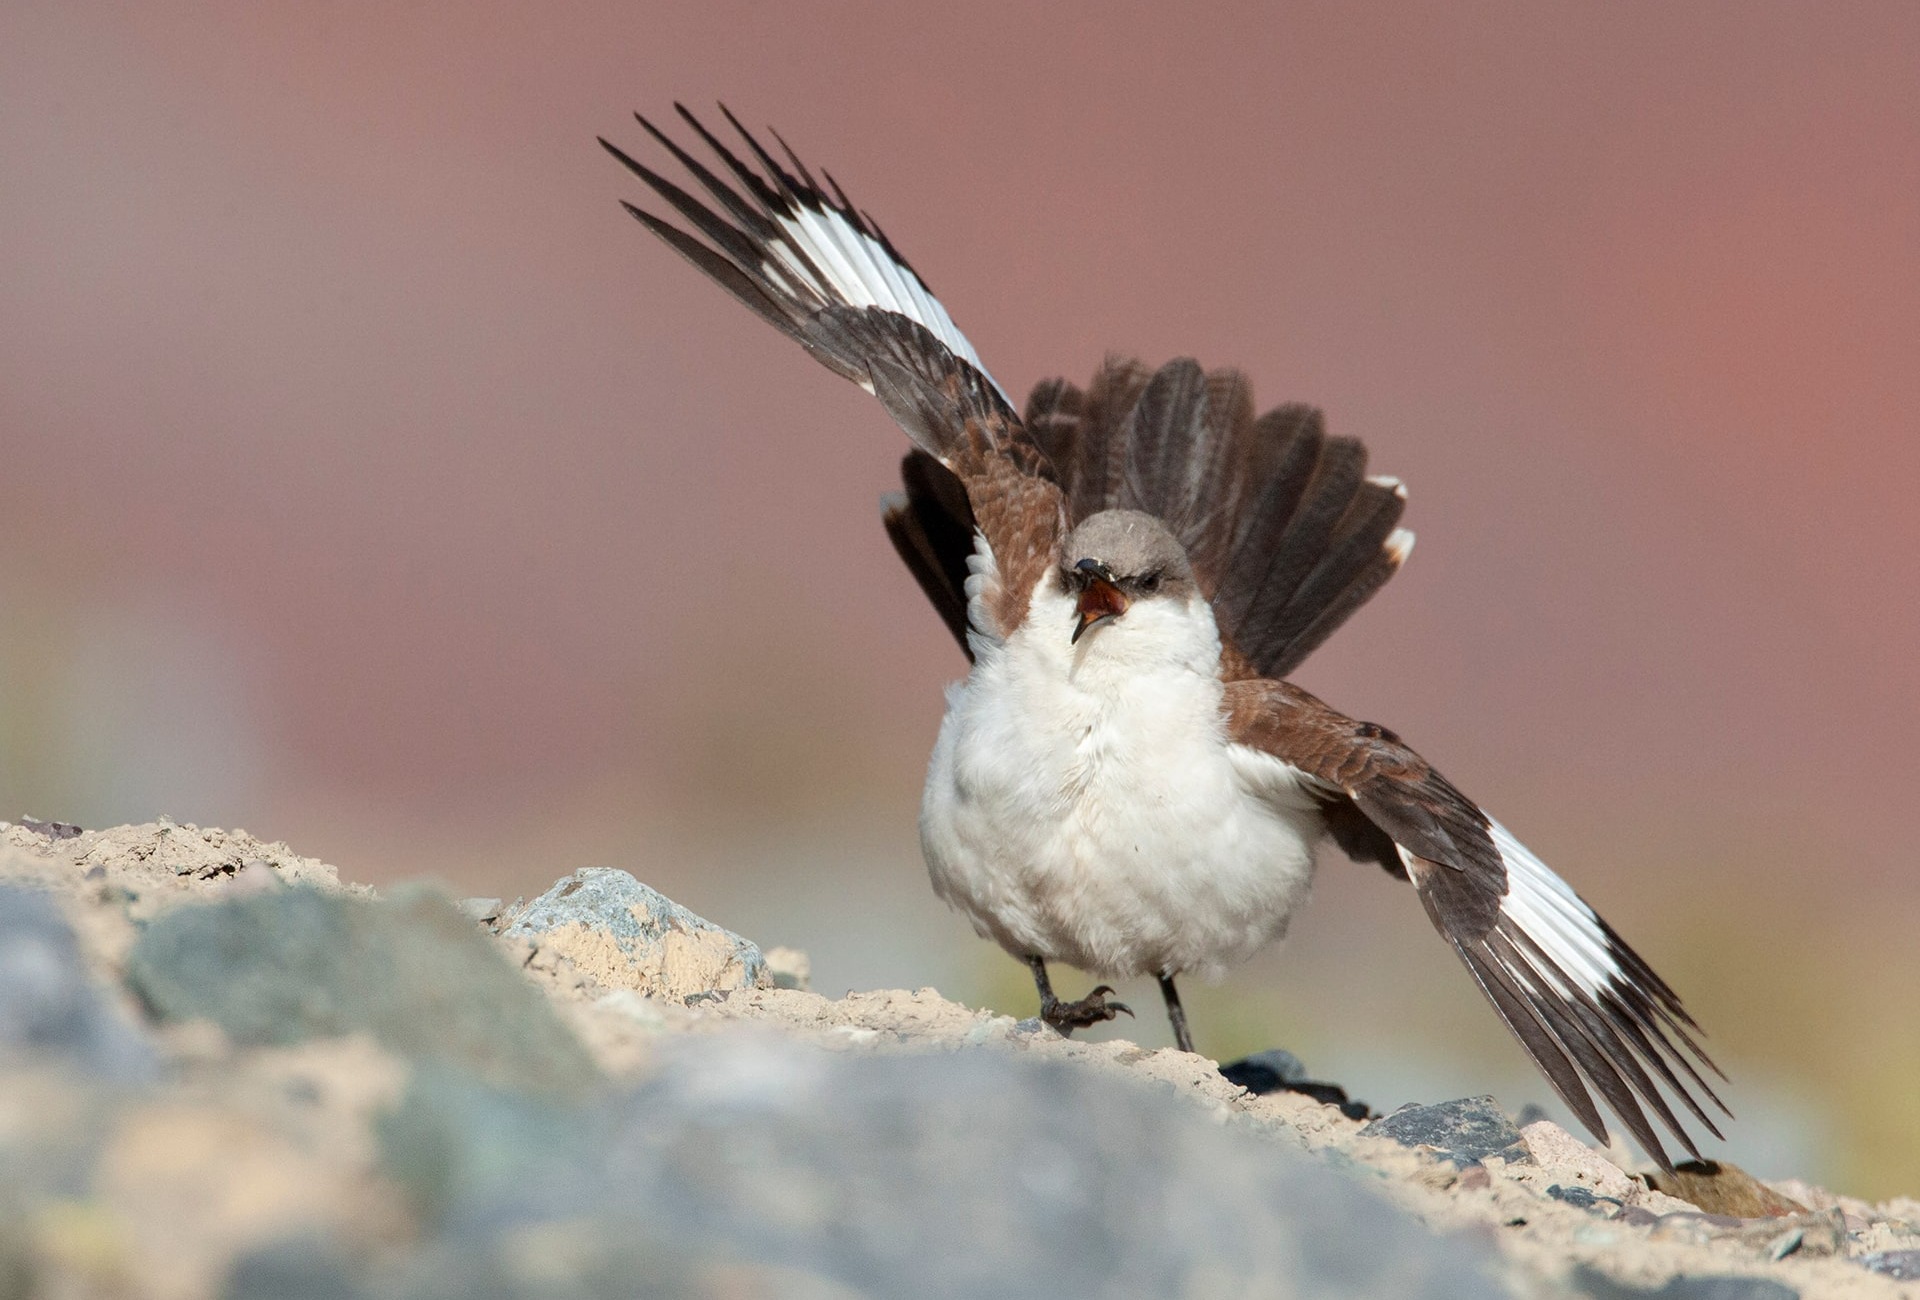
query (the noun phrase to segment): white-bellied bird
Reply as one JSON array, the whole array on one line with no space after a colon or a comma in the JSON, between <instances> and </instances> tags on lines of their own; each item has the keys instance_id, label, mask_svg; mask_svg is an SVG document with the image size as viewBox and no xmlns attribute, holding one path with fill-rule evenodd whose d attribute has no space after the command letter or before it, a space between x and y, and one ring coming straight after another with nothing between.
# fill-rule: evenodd
<instances>
[{"instance_id":1,"label":"white-bellied bird","mask_svg":"<svg viewBox=\"0 0 1920 1300\"><path fill-rule=\"evenodd\" d=\"M1725 1111L1698 1067L1716 1072L1675 992L1553 870L1389 730L1344 716L1284 678L1405 562L1414 538L1399 526L1407 495L1396 479L1368 476L1362 444L1326 433L1320 411L1287 404L1258 415L1245 378L1182 358L1156 368L1110 358L1084 390L1057 379L1038 384L1020 413L915 270L826 172L819 182L780 140L779 160L726 113L741 142L731 149L682 107L679 115L710 153L705 162L642 117L641 125L686 173L681 185L602 140L682 224L627 204L632 216L758 315L877 398L914 444L882 516L894 546L972 662L966 679L951 688L922 797L921 837L934 891L1034 973L1044 1019L1065 1033L1123 1011L1104 984L1074 1002L1054 996L1046 963L1061 961L1103 977L1156 976L1181 1049L1193 1046L1174 980L1186 972L1212 978L1284 935L1305 898L1323 839L1410 882L1433 924L1558 1094L1596 1137L1607 1140L1596 1092L1661 1166L1672 1167L1647 1112L1697 1156L1661 1087L1718 1136L1696 1093Z\"/></svg>"}]
</instances>

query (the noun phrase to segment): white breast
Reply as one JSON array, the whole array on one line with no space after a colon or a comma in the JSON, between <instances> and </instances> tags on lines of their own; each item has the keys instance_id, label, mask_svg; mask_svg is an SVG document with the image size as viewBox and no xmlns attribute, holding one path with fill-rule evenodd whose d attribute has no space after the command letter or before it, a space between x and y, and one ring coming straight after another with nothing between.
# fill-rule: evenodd
<instances>
[{"instance_id":1,"label":"white breast","mask_svg":"<svg viewBox=\"0 0 1920 1300\"><path fill-rule=\"evenodd\" d=\"M967 680L952 687L920 814L923 846L936 892L1015 956L1058 960L1105 976L1189 972L1212 978L1280 935L1309 890L1315 844L1324 830L1317 805L1276 763L1244 768L1233 759L1220 715L1219 638L1205 601L1147 600L1071 645L1074 604L1047 576L1033 595L1030 616L1003 645L976 642L977 664Z\"/></svg>"}]
</instances>

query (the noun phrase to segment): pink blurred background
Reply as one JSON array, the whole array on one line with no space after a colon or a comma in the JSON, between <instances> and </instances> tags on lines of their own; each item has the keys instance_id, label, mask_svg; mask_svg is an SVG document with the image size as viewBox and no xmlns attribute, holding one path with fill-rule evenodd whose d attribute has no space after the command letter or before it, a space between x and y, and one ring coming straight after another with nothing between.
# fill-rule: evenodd
<instances>
[{"instance_id":1,"label":"pink blurred background","mask_svg":"<svg viewBox=\"0 0 1920 1300\"><path fill-rule=\"evenodd\" d=\"M924 758L960 657L886 546L874 510L904 442L876 407L702 281L618 210L641 191L592 141L646 145L627 113L723 99L834 172L915 260L1007 387L1089 374L1108 349L1243 367L1264 403L1310 399L1412 489L1410 566L1301 675L1333 704L1394 726L1571 878L1686 992L1736 1081L1733 1159L1875 1195L1920 1189L1920 880L1912 861L1920 450L1920 10L1909 4L1024 6L15 4L0 28L0 816L243 825L373 882L431 873L465 893L531 894L576 865L620 865L757 940L809 948L820 988L922 984L1028 1015L1026 976L927 892L913 828ZM1402 887L1333 859L1292 946L1192 999L1203 1045L1220 1055L1283 1042L1378 1104L1494 1090L1514 1106L1543 1092ZM1163 1042L1157 1013L1121 1032Z\"/></svg>"}]
</instances>

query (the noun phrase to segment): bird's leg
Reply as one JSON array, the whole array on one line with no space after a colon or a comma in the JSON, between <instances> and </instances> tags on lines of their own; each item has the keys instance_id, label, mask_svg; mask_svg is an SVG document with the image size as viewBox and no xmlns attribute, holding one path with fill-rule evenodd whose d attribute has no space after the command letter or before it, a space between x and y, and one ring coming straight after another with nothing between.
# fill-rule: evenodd
<instances>
[{"instance_id":1,"label":"bird's leg","mask_svg":"<svg viewBox=\"0 0 1920 1300\"><path fill-rule=\"evenodd\" d=\"M1195 1051L1183 1007L1176 988L1173 975L1162 973L1158 978L1178 1049L1190 1053Z\"/></svg>"},{"instance_id":2,"label":"bird's leg","mask_svg":"<svg viewBox=\"0 0 1920 1300\"><path fill-rule=\"evenodd\" d=\"M1034 976L1040 999L1041 1018L1064 1036L1070 1036L1073 1029L1086 1027L1116 1018L1119 1013L1134 1014L1124 1003L1106 1000L1108 995L1116 991L1110 986L1100 985L1079 1001L1069 1003L1060 1001L1053 992L1044 961L1037 957L1029 957L1027 961Z\"/></svg>"}]
</instances>

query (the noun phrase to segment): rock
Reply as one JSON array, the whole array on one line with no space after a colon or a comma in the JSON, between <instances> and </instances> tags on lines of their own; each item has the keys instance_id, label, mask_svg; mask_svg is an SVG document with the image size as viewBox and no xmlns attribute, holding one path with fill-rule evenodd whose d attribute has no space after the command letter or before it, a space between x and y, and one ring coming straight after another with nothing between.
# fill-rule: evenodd
<instances>
[{"instance_id":1,"label":"rock","mask_svg":"<svg viewBox=\"0 0 1920 1300\"><path fill-rule=\"evenodd\" d=\"M240 1257L229 1273L221 1295L223 1300L359 1300L366 1294L352 1278L350 1264L341 1253L316 1240L302 1238L272 1244Z\"/></svg>"},{"instance_id":2,"label":"rock","mask_svg":"<svg viewBox=\"0 0 1920 1300\"><path fill-rule=\"evenodd\" d=\"M1848 1238L1842 1212L1832 1210L1789 1217L1736 1217L1695 1211L1660 1215L1651 1226L1655 1239L1691 1242L1697 1244L1729 1242L1776 1259L1795 1254L1822 1256L1844 1252Z\"/></svg>"},{"instance_id":3,"label":"rock","mask_svg":"<svg viewBox=\"0 0 1920 1300\"><path fill-rule=\"evenodd\" d=\"M1547 1186L1546 1193L1549 1197L1580 1208L1608 1213L1625 1208L1623 1202L1616 1197L1599 1195L1589 1187L1579 1184L1567 1185L1556 1183Z\"/></svg>"},{"instance_id":4,"label":"rock","mask_svg":"<svg viewBox=\"0 0 1920 1300\"><path fill-rule=\"evenodd\" d=\"M363 1233L382 1206L351 1170L245 1110L181 1099L148 1101L119 1116L94 1174L93 1201L126 1257L138 1260L139 1296L193 1297L210 1295L236 1254L264 1245L296 1223L327 1235Z\"/></svg>"},{"instance_id":5,"label":"rock","mask_svg":"<svg viewBox=\"0 0 1920 1300\"><path fill-rule=\"evenodd\" d=\"M124 875L136 878L157 874L183 881L207 882L237 875L250 864L258 863L286 883L326 890L340 889L336 871L327 865L295 854L283 843L263 843L241 830L207 828L165 821L86 832L73 844L77 866L105 866L109 877Z\"/></svg>"},{"instance_id":6,"label":"rock","mask_svg":"<svg viewBox=\"0 0 1920 1300\"><path fill-rule=\"evenodd\" d=\"M482 926L491 926L498 918L503 910L501 899L490 897L470 897L457 900L454 905L461 913Z\"/></svg>"},{"instance_id":7,"label":"rock","mask_svg":"<svg viewBox=\"0 0 1920 1300\"><path fill-rule=\"evenodd\" d=\"M772 982L757 945L692 913L623 871L607 868L585 868L557 881L548 891L516 911L501 932L506 937L528 940L563 957L603 989L629 988L647 995L682 1000L699 993L766 986Z\"/></svg>"},{"instance_id":8,"label":"rock","mask_svg":"<svg viewBox=\"0 0 1920 1300\"><path fill-rule=\"evenodd\" d=\"M102 1079L124 1082L145 1080L154 1074L155 1058L149 1046L103 997L91 979L73 932L49 897L37 891L0 884L0 1055L51 1053Z\"/></svg>"},{"instance_id":9,"label":"rock","mask_svg":"<svg viewBox=\"0 0 1920 1300\"><path fill-rule=\"evenodd\" d=\"M18 824L26 830L53 840L76 838L85 833L84 829L74 824L55 821L43 821L24 814Z\"/></svg>"},{"instance_id":10,"label":"rock","mask_svg":"<svg viewBox=\"0 0 1920 1300\"><path fill-rule=\"evenodd\" d=\"M351 896L293 888L207 905L175 908L149 925L128 959L128 981L156 1016L173 1021L202 1017L215 1022L236 1044L281 1046L362 1031L405 1059L452 1063L500 1086L544 1091L580 1089L598 1078L590 1057L535 987L517 973L467 918L436 896L418 891L378 903Z\"/></svg>"},{"instance_id":11,"label":"rock","mask_svg":"<svg viewBox=\"0 0 1920 1300\"><path fill-rule=\"evenodd\" d=\"M1687 1202L1708 1213L1747 1218L1806 1214L1806 1207L1772 1190L1736 1165L1702 1161L1681 1162L1673 1174L1659 1172L1649 1175L1648 1181L1654 1189Z\"/></svg>"},{"instance_id":12,"label":"rock","mask_svg":"<svg viewBox=\"0 0 1920 1300\"><path fill-rule=\"evenodd\" d=\"M1376 1117L1365 1102L1350 1098L1343 1086L1309 1079L1306 1068L1296 1055L1283 1049L1268 1049L1217 1067L1219 1075L1231 1083L1261 1097L1280 1092L1296 1093L1337 1109L1349 1119L1369 1120Z\"/></svg>"},{"instance_id":13,"label":"rock","mask_svg":"<svg viewBox=\"0 0 1920 1300\"><path fill-rule=\"evenodd\" d=\"M562 1167L586 1170L599 1138L597 1114L547 1095L527 1095L489 1085L470 1073L431 1063L416 1070L399 1106L376 1119L375 1128L382 1167L406 1194L419 1219L438 1225L457 1206L487 1203L507 1196L505 1189L531 1169Z\"/></svg>"},{"instance_id":14,"label":"rock","mask_svg":"<svg viewBox=\"0 0 1920 1300\"><path fill-rule=\"evenodd\" d=\"M1454 1100L1430 1106L1407 1104L1362 1130L1363 1135L1385 1136L1405 1146L1430 1146L1439 1154L1462 1169L1494 1155L1510 1163L1531 1161L1531 1156L1519 1132L1490 1096Z\"/></svg>"},{"instance_id":15,"label":"rock","mask_svg":"<svg viewBox=\"0 0 1920 1300\"><path fill-rule=\"evenodd\" d=\"M834 1052L760 1035L686 1037L663 1045L656 1075L638 1089L589 1108L521 1104L449 1079L428 1082L381 1130L386 1163L413 1186L435 1177L433 1210L455 1255L482 1255L508 1230L538 1236L543 1223L607 1252L632 1240L664 1240L697 1258L742 1260L870 1296L1328 1294L1428 1297L1507 1294L1487 1269L1487 1246L1437 1235L1353 1180L1244 1128L1226 1128L1152 1087L1072 1064L984 1050L935 1055Z\"/></svg>"},{"instance_id":16,"label":"rock","mask_svg":"<svg viewBox=\"0 0 1920 1300\"><path fill-rule=\"evenodd\" d=\"M1863 1256L1857 1261L1870 1271L1901 1281L1920 1280L1920 1249L1883 1250Z\"/></svg>"},{"instance_id":17,"label":"rock","mask_svg":"<svg viewBox=\"0 0 1920 1300\"><path fill-rule=\"evenodd\" d=\"M1602 1196L1624 1201L1640 1192L1641 1188L1632 1178L1604 1155L1551 1121L1540 1120L1520 1128L1521 1136L1535 1163L1565 1184L1583 1186Z\"/></svg>"},{"instance_id":18,"label":"rock","mask_svg":"<svg viewBox=\"0 0 1920 1300\"><path fill-rule=\"evenodd\" d=\"M1765 1278L1735 1275L1676 1277L1657 1288L1641 1288L1619 1282L1583 1265L1576 1269L1571 1280L1577 1294L1595 1300L1798 1300L1799 1291Z\"/></svg>"},{"instance_id":19,"label":"rock","mask_svg":"<svg viewBox=\"0 0 1920 1300\"><path fill-rule=\"evenodd\" d=\"M796 948L777 946L767 950L764 954L768 976L773 986L778 988L803 991L810 991L811 962L807 953Z\"/></svg>"},{"instance_id":20,"label":"rock","mask_svg":"<svg viewBox=\"0 0 1920 1300\"><path fill-rule=\"evenodd\" d=\"M1224 1078L1256 1094L1271 1093L1306 1081L1308 1077L1306 1068L1296 1055L1283 1049L1268 1049L1220 1066L1219 1071Z\"/></svg>"}]
</instances>

